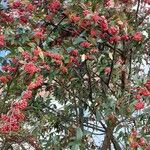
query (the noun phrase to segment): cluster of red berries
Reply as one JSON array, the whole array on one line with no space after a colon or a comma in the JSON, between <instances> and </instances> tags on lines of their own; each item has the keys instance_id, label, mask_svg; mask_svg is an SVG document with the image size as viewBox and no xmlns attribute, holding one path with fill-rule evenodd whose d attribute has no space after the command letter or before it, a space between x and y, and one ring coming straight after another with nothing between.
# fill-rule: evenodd
<instances>
[{"instance_id":1,"label":"cluster of red berries","mask_svg":"<svg viewBox=\"0 0 150 150\"><path fill-rule=\"evenodd\" d=\"M28 102L27 102L32 96L32 91L28 91L28 90L24 92L20 101L12 103L11 107L7 114L1 114L1 118L2 122L0 125L0 132L3 133L8 133L12 131L16 131L20 128L19 123L20 122L24 120L25 118L24 114L23 114L22 110L26 109Z\"/></svg>"},{"instance_id":2,"label":"cluster of red berries","mask_svg":"<svg viewBox=\"0 0 150 150\"><path fill-rule=\"evenodd\" d=\"M51 2L48 7L49 10L54 13L58 11L61 7L61 3L57 0L56 0L52 2Z\"/></svg>"},{"instance_id":3,"label":"cluster of red berries","mask_svg":"<svg viewBox=\"0 0 150 150\"><path fill-rule=\"evenodd\" d=\"M5 45L4 36L5 35L0 35L0 47L3 47Z\"/></svg>"},{"instance_id":4,"label":"cluster of red berries","mask_svg":"<svg viewBox=\"0 0 150 150\"><path fill-rule=\"evenodd\" d=\"M32 90L36 89L37 88L43 84L43 76L41 75L37 77L35 82L31 82L27 88L27 91L23 92L21 99L22 100L16 101L18 102L13 102L10 108L10 109L6 115L5 114L1 114L1 118L2 122L0 125L0 132L3 133L8 133L12 131L16 131L20 128L19 123L20 122L24 120L25 118L25 117L22 111L26 109L28 105L28 100L32 98Z\"/></svg>"},{"instance_id":5,"label":"cluster of red berries","mask_svg":"<svg viewBox=\"0 0 150 150\"><path fill-rule=\"evenodd\" d=\"M145 104L143 100L142 102L143 97L149 97L150 95L150 79L148 79L144 85L144 87L140 87L134 88L136 90L136 94L135 99L136 97L137 101L135 105L135 110L139 110L144 108L145 106Z\"/></svg>"},{"instance_id":6,"label":"cluster of red berries","mask_svg":"<svg viewBox=\"0 0 150 150\"><path fill-rule=\"evenodd\" d=\"M33 63L26 63L24 66L24 71L30 74L34 74L40 71L40 68L38 67Z\"/></svg>"},{"instance_id":7,"label":"cluster of red berries","mask_svg":"<svg viewBox=\"0 0 150 150\"><path fill-rule=\"evenodd\" d=\"M2 70L8 73L16 72L17 68L15 67L10 66L12 65L4 65L3 67L2 65Z\"/></svg>"},{"instance_id":8,"label":"cluster of red berries","mask_svg":"<svg viewBox=\"0 0 150 150\"><path fill-rule=\"evenodd\" d=\"M150 150L150 147L148 146L148 142L146 141L144 137L141 137L139 136L137 131L135 130L134 129L130 135L129 139L130 143L130 147L136 149L139 147L144 148L144 150Z\"/></svg>"},{"instance_id":9,"label":"cluster of red berries","mask_svg":"<svg viewBox=\"0 0 150 150\"><path fill-rule=\"evenodd\" d=\"M42 85L43 81L43 76L41 75L37 77L35 82L31 82L28 86L27 89L30 90L36 89Z\"/></svg>"},{"instance_id":10,"label":"cluster of red berries","mask_svg":"<svg viewBox=\"0 0 150 150\"><path fill-rule=\"evenodd\" d=\"M0 76L0 81L5 84L6 83L12 79L13 78L9 75L3 76L4 75Z\"/></svg>"},{"instance_id":11,"label":"cluster of red berries","mask_svg":"<svg viewBox=\"0 0 150 150\"><path fill-rule=\"evenodd\" d=\"M7 114L1 114L0 132L3 133L8 133L12 131L15 132L19 129L20 129L20 122L24 120L25 118L23 111L24 110L27 108L28 104L28 100L32 98L32 90L36 89L42 85L43 83L43 77L44 76L40 75L36 78L36 81L32 82L27 86L27 90L23 92L20 100L12 103L10 109ZM27 63L23 65L24 71L30 74L34 74L39 72L40 70L32 61L28 63L29 60L32 60L32 58L28 52L23 52L22 55L24 59ZM6 73L9 73L16 72L16 68L9 65L4 65L6 66L2 66L2 70ZM6 76L0 76L0 81L5 84L6 83L13 78L9 75L4 75ZM18 65L18 61L19 62L17 58L12 59L13 63ZM39 55L39 51L38 50L34 50L33 53L37 56ZM22 66L22 65L20 62L21 66Z\"/></svg>"},{"instance_id":12,"label":"cluster of red berries","mask_svg":"<svg viewBox=\"0 0 150 150\"><path fill-rule=\"evenodd\" d=\"M55 64L59 65L63 64L62 63L63 56L61 54L57 53L50 52L46 52L43 54L47 57L51 58L55 63Z\"/></svg>"}]
</instances>

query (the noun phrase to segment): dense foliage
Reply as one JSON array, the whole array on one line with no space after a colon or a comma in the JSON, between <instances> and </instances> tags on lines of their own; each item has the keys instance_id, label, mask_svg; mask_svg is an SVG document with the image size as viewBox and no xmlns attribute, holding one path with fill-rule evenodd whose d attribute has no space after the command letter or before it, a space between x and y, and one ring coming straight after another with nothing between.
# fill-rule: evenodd
<instances>
[{"instance_id":1,"label":"dense foliage","mask_svg":"<svg viewBox=\"0 0 150 150\"><path fill-rule=\"evenodd\" d=\"M124 150L136 149L150 150L150 144L150 85L149 68L150 62L150 30L149 17L150 11L149 7L150 1L148 0L89 0L34 0L30 1L26 0L18 1L10 1L8 7L1 6L0 15L0 50L6 50L10 53L5 56L1 56L0 85L0 146L2 150L14 149L57 150L87 150L106 149Z\"/></svg>"}]
</instances>

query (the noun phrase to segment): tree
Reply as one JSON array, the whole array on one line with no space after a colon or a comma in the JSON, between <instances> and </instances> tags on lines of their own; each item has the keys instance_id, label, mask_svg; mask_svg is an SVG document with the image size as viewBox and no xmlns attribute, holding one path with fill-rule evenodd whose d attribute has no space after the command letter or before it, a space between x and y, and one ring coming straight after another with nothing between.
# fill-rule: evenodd
<instances>
[{"instance_id":1,"label":"tree","mask_svg":"<svg viewBox=\"0 0 150 150\"><path fill-rule=\"evenodd\" d=\"M120 150L125 149L138 149L149 150L150 132L150 109L149 105L150 89L150 79L148 74L148 70L143 68L150 65L149 51L149 29L149 0L119 0L115 1L111 0L103 1L96 0L92 1L88 0L83 0L59 1L55 0L31 1L23 1L10 1L8 8L1 7L0 16L0 48L9 50L9 54L5 57L1 57L0 84L1 97L0 102L1 111L0 127L1 149L7 150L16 148L16 147L24 149L31 147L37 150L70 149L72 150L99 149L105 150L110 149ZM97 144L95 137L99 137L100 144Z\"/></svg>"}]
</instances>

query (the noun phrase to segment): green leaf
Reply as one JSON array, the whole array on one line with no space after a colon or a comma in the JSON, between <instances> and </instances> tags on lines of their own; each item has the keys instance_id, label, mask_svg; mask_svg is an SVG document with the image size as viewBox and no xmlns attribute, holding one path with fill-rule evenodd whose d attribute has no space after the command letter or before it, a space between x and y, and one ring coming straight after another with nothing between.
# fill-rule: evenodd
<instances>
[{"instance_id":1,"label":"green leaf","mask_svg":"<svg viewBox=\"0 0 150 150\"><path fill-rule=\"evenodd\" d=\"M96 109L96 117L97 121L100 121L101 120L101 116L98 109L97 111Z\"/></svg>"},{"instance_id":2,"label":"green leaf","mask_svg":"<svg viewBox=\"0 0 150 150\"><path fill-rule=\"evenodd\" d=\"M80 43L86 40L80 37L78 37L78 39L77 37L73 43L75 45Z\"/></svg>"},{"instance_id":3,"label":"green leaf","mask_svg":"<svg viewBox=\"0 0 150 150\"><path fill-rule=\"evenodd\" d=\"M83 136L83 132L82 132L81 128L77 128L76 135L77 140L81 140Z\"/></svg>"},{"instance_id":4,"label":"green leaf","mask_svg":"<svg viewBox=\"0 0 150 150\"><path fill-rule=\"evenodd\" d=\"M36 44L31 42L27 44L29 45L29 46L33 48L37 45Z\"/></svg>"},{"instance_id":5,"label":"green leaf","mask_svg":"<svg viewBox=\"0 0 150 150\"><path fill-rule=\"evenodd\" d=\"M18 51L22 53L23 51L24 53L24 49L22 47L18 47Z\"/></svg>"},{"instance_id":6,"label":"green leaf","mask_svg":"<svg viewBox=\"0 0 150 150\"><path fill-rule=\"evenodd\" d=\"M98 43L103 43L103 40L102 39L98 39L97 42Z\"/></svg>"},{"instance_id":7,"label":"green leaf","mask_svg":"<svg viewBox=\"0 0 150 150\"><path fill-rule=\"evenodd\" d=\"M143 112L146 113L150 113L150 107L148 107L144 109Z\"/></svg>"},{"instance_id":8,"label":"green leaf","mask_svg":"<svg viewBox=\"0 0 150 150\"><path fill-rule=\"evenodd\" d=\"M71 150L79 150L79 145L78 144L74 144L71 148Z\"/></svg>"},{"instance_id":9,"label":"green leaf","mask_svg":"<svg viewBox=\"0 0 150 150\"><path fill-rule=\"evenodd\" d=\"M96 8L97 0L93 0L92 7L92 11L94 12Z\"/></svg>"},{"instance_id":10,"label":"green leaf","mask_svg":"<svg viewBox=\"0 0 150 150\"><path fill-rule=\"evenodd\" d=\"M69 52L74 49L76 48L73 47L69 47L65 50L67 50L67 52Z\"/></svg>"},{"instance_id":11,"label":"green leaf","mask_svg":"<svg viewBox=\"0 0 150 150\"><path fill-rule=\"evenodd\" d=\"M42 49L39 47L37 47L40 52L39 55L42 60L44 60L44 55Z\"/></svg>"},{"instance_id":12,"label":"green leaf","mask_svg":"<svg viewBox=\"0 0 150 150\"><path fill-rule=\"evenodd\" d=\"M131 110L132 113L135 109L134 110L134 105L135 105L137 101L135 100L131 103L130 103L129 107Z\"/></svg>"},{"instance_id":13,"label":"green leaf","mask_svg":"<svg viewBox=\"0 0 150 150\"><path fill-rule=\"evenodd\" d=\"M109 52L109 57L112 61L113 59L113 53Z\"/></svg>"}]
</instances>

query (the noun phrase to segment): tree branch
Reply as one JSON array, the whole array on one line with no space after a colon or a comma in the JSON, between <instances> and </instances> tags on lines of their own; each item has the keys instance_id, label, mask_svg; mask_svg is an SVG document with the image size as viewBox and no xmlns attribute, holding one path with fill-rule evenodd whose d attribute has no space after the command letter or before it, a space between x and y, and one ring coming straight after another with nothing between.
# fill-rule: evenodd
<instances>
[{"instance_id":1,"label":"tree branch","mask_svg":"<svg viewBox=\"0 0 150 150\"><path fill-rule=\"evenodd\" d=\"M138 0L137 8L136 13L136 23L138 20L138 14L140 6L140 0Z\"/></svg>"},{"instance_id":2,"label":"tree branch","mask_svg":"<svg viewBox=\"0 0 150 150\"><path fill-rule=\"evenodd\" d=\"M114 46L113 59L111 63L111 72L110 72L108 80L107 85L109 85L109 81L110 82L113 70L115 60L116 48L116 43Z\"/></svg>"}]
</instances>

